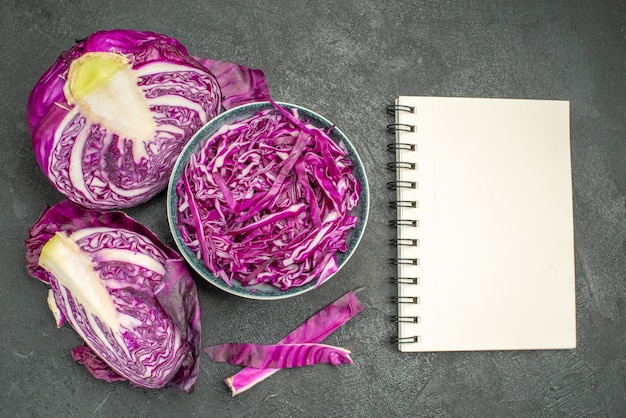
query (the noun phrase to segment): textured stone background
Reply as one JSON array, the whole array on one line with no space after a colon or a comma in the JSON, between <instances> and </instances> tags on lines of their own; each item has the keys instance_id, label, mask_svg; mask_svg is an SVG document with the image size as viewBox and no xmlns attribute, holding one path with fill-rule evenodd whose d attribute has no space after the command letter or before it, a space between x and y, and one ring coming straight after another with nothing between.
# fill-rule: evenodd
<instances>
[{"instance_id":1,"label":"textured stone background","mask_svg":"<svg viewBox=\"0 0 626 418\"><path fill-rule=\"evenodd\" d=\"M359 416L368 417L447 416L579 416L624 417L626 409L625 299L626 89L626 10L623 0L589 1L412 1L328 0L306 1L93 1L1 0L0 9L1 56L0 193L2 228L0 259L0 416ZM359 249L341 273L317 290L289 300L274 302L241 300L199 282L203 314L203 345L232 341L274 343L323 306L356 287L366 310L325 341L352 349L356 365L348 368L317 367L280 372L243 395L232 398L222 380L236 371L238 367L204 361L194 395L165 390L152 391L95 380L72 361L68 351L80 341L70 328L56 329L45 301L46 287L26 274L22 244L28 229L46 205L62 200L39 171L29 143L24 111L30 89L63 49L95 30L125 28L158 31L178 38L194 54L263 69L276 100L302 104L333 120L353 141L366 165L372 197L370 222ZM390 121L383 108L399 94L564 99L571 100L571 130L576 244L578 349L563 351L400 354L388 341L396 329L387 319L396 309L387 302L396 289L386 281L393 272L386 259L393 253L385 244L393 235L387 224L388 180L385 125ZM164 194L129 212L173 246L166 223Z\"/></svg>"}]
</instances>

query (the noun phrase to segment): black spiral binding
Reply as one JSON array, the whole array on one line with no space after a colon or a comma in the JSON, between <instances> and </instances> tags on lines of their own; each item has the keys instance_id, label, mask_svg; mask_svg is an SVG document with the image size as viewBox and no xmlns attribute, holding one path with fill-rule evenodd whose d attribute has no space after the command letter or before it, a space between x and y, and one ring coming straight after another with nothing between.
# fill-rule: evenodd
<instances>
[{"instance_id":1,"label":"black spiral binding","mask_svg":"<svg viewBox=\"0 0 626 418\"><path fill-rule=\"evenodd\" d=\"M390 261L391 264L398 265L402 264L403 265L420 265L420 259L418 258L391 258Z\"/></svg>"},{"instance_id":2,"label":"black spiral binding","mask_svg":"<svg viewBox=\"0 0 626 418\"><path fill-rule=\"evenodd\" d=\"M393 239L390 239L390 244L396 246L419 246L419 240L417 239L403 238L397 238Z\"/></svg>"},{"instance_id":3,"label":"black spiral binding","mask_svg":"<svg viewBox=\"0 0 626 418\"><path fill-rule=\"evenodd\" d=\"M395 322L396 323L400 322L409 323L420 323L421 318L418 316L403 316L393 315L391 318L391 322Z\"/></svg>"},{"instance_id":4,"label":"black spiral binding","mask_svg":"<svg viewBox=\"0 0 626 418\"><path fill-rule=\"evenodd\" d=\"M419 206L419 202L415 201L401 200L394 200L389 202L390 209L391 208L396 209L400 207L413 208L418 208Z\"/></svg>"},{"instance_id":5,"label":"black spiral binding","mask_svg":"<svg viewBox=\"0 0 626 418\"><path fill-rule=\"evenodd\" d=\"M414 219L394 219L389 221L389 225L393 227L401 226L405 226L416 227L419 225L419 221Z\"/></svg>"},{"instance_id":6,"label":"black spiral binding","mask_svg":"<svg viewBox=\"0 0 626 418\"><path fill-rule=\"evenodd\" d=\"M404 284L419 285L420 281L419 277L399 277L395 276L397 277L392 277L389 279L390 283L397 284Z\"/></svg>"},{"instance_id":7,"label":"black spiral binding","mask_svg":"<svg viewBox=\"0 0 626 418\"><path fill-rule=\"evenodd\" d=\"M391 133L395 133L396 131L415 132L415 126L406 124L402 124L394 123L395 124L391 124L387 125L387 131Z\"/></svg>"},{"instance_id":8,"label":"black spiral binding","mask_svg":"<svg viewBox=\"0 0 626 418\"><path fill-rule=\"evenodd\" d=\"M387 183L387 188L390 190L396 190L399 188L405 188L416 189L417 187L417 182L405 181L399 181L395 180L397 181L391 181Z\"/></svg>"},{"instance_id":9,"label":"black spiral binding","mask_svg":"<svg viewBox=\"0 0 626 418\"><path fill-rule=\"evenodd\" d=\"M394 344L403 343L419 343L421 340L420 336L414 336L400 338L398 337L392 337L390 341Z\"/></svg>"},{"instance_id":10,"label":"black spiral binding","mask_svg":"<svg viewBox=\"0 0 626 418\"><path fill-rule=\"evenodd\" d=\"M394 142L387 145L387 147L388 151L394 153L398 150L412 151L416 151L416 147L415 144L411 144Z\"/></svg>"},{"instance_id":11,"label":"black spiral binding","mask_svg":"<svg viewBox=\"0 0 626 418\"><path fill-rule=\"evenodd\" d=\"M416 170L418 165L414 162L399 161L395 160L387 164L387 168L392 171L405 170ZM394 141L387 145L387 150L394 154L398 151L417 151L417 145ZM418 189L418 182L395 180L387 183L388 190L395 191L401 188ZM419 208L419 202L412 200L396 200L389 201L389 206L394 209L403 208ZM420 222L416 219L393 219L388 223L393 227L418 227ZM394 134L398 131L407 132L416 132L415 126L406 124L395 123L387 125L387 131ZM390 302L394 304L420 304L420 298L416 296L393 296ZM386 107L388 114L394 115L398 112L404 112L415 113L416 109L411 106L393 104ZM389 241L390 245L396 246L419 246L419 239L395 238ZM391 277L390 283L399 284L420 285L420 277ZM390 318L393 323L409 323L418 324L421 320L419 316L401 316L395 315ZM390 263L394 265L404 264L406 265L420 265L420 258L391 258ZM419 335L400 338L393 336L391 340L393 344L419 343L421 339Z\"/></svg>"},{"instance_id":12,"label":"black spiral binding","mask_svg":"<svg viewBox=\"0 0 626 418\"><path fill-rule=\"evenodd\" d=\"M399 169L406 169L413 170L417 169L417 164L412 162L391 161L393 162L387 162L387 168L392 171L396 171Z\"/></svg>"},{"instance_id":13,"label":"black spiral binding","mask_svg":"<svg viewBox=\"0 0 626 418\"><path fill-rule=\"evenodd\" d=\"M388 105L386 108L387 113L395 116L396 111L402 111L410 113L415 113L415 107L410 106L406 105L392 104L393 105Z\"/></svg>"},{"instance_id":14,"label":"black spiral binding","mask_svg":"<svg viewBox=\"0 0 626 418\"><path fill-rule=\"evenodd\" d=\"M391 302L397 304L419 304L420 302L420 298L416 296L392 296L391 298Z\"/></svg>"}]
</instances>

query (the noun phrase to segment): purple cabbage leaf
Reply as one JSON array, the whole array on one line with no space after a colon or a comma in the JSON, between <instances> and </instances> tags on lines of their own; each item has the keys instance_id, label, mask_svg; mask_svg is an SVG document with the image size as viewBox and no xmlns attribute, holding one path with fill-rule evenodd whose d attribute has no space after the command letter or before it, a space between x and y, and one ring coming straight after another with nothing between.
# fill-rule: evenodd
<instances>
[{"instance_id":1,"label":"purple cabbage leaf","mask_svg":"<svg viewBox=\"0 0 626 418\"><path fill-rule=\"evenodd\" d=\"M197 130L223 110L241 103L269 98L269 90L262 72L239 65L191 56L180 41L162 34L129 30L97 31L61 54L56 61L39 79L29 97L26 111L28 126L32 136L32 145L40 168L56 189L70 200L88 208L104 209L127 208L146 202L166 187L173 166L183 147Z\"/></svg>"},{"instance_id":2,"label":"purple cabbage leaf","mask_svg":"<svg viewBox=\"0 0 626 418\"><path fill-rule=\"evenodd\" d=\"M363 306L358 299L353 291L349 292L320 310L301 325L278 342L277 344L320 343L336 330L363 310ZM233 397L249 389L279 371L281 369L271 367L265 368L245 367L236 374L225 379L225 382L231 391Z\"/></svg>"},{"instance_id":3,"label":"purple cabbage leaf","mask_svg":"<svg viewBox=\"0 0 626 418\"><path fill-rule=\"evenodd\" d=\"M322 364L329 364L337 366L343 364L353 364L349 350L343 348L323 344L307 343L300 343L268 345L243 343L226 343L203 348L203 350L213 362L227 362L231 364L264 369L269 368L292 368Z\"/></svg>"},{"instance_id":4,"label":"purple cabbage leaf","mask_svg":"<svg viewBox=\"0 0 626 418\"><path fill-rule=\"evenodd\" d=\"M101 211L84 208L66 199L45 211L29 231L29 235L25 242L27 269L30 274L49 286L48 303L58 327L68 323L85 343L71 350L74 360L84 365L94 377L108 381L127 380L133 385L148 388L174 387L188 393L192 393L199 371L201 331L201 313L196 286L184 262L176 252L161 242L152 231L120 211Z\"/></svg>"}]
</instances>

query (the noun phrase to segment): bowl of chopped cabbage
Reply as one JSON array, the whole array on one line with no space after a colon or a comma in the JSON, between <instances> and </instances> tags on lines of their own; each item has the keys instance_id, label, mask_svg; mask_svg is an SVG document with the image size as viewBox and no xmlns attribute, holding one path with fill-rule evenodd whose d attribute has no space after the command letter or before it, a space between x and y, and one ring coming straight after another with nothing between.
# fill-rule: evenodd
<instances>
[{"instance_id":1,"label":"bowl of chopped cabbage","mask_svg":"<svg viewBox=\"0 0 626 418\"><path fill-rule=\"evenodd\" d=\"M313 111L298 105L269 101L245 104L220 114L201 128L186 145L175 164L167 191L168 222L175 242L184 258L201 277L226 292L251 299L280 299L302 294L319 286L337 274L356 250L366 227L369 210L369 189L364 166L354 146L333 123Z\"/></svg>"}]
</instances>

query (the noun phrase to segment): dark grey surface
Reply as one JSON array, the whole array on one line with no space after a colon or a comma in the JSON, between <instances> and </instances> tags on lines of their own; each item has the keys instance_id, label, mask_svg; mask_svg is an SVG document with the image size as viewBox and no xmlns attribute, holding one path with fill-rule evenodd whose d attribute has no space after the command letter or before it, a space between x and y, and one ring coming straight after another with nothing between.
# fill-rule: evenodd
<instances>
[{"instance_id":1,"label":"dark grey surface","mask_svg":"<svg viewBox=\"0 0 626 418\"><path fill-rule=\"evenodd\" d=\"M575 416L624 417L626 409L624 297L626 229L624 198L626 192L625 101L626 10L623 1L330 1L150 1L1 1L1 60L0 189L2 217L0 308L0 416L436 416ZM264 70L275 99L305 106L336 122L360 151L370 180L372 200L370 222L359 250L340 274L317 290L289 300L267 302L238 299L199 282L203 314L203 345L229 341L274 343L319 309L349 290L357 288L366 310L325 341L351 349L356 363L353 367L315 367L281 372L245 393L232 399L222 379L237 371L237 367L204 360L195 393L189 395L169 390L148 390L95 380L70 359L69 350L80 341L70 328L56 329L45 301L46 287L26 274L22 241L45 205L62 199L38 170L30 145L23 109L32 86L62 51L93 31L118 27L158 31L178 38L194 54L244 64ZM390 121L383 108L398 94L564 99L571 100L571 137L574 192L577 287L578 349L563 351L400 354L388 341L396 329L387 319L396 309L387 302L396 289L386 281L393 271L386 261L393 251L384 244L392 237L385 184L388 180L385 125ZM164 194L128 212L173 245L167 228Z\"/></svg>"}]
</instances>

